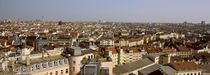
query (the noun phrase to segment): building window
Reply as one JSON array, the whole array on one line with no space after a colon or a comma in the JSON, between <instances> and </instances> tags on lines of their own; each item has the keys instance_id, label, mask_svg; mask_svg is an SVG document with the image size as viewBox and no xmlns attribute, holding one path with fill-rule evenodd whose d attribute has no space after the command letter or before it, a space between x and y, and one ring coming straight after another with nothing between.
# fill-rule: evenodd
<instances>
[{"instance_id":1,"label":"building window","mask_svg":"<svg viewBox=\"0 0 210 75\"><path fill-rule=\"evenodd\" d=\"M51 73L50 71L50 75L53 75L52 71Z\"/></svg>"},{"instance_id":2,"label":"building window","mask_svg":"<svg viewBox=\"0 0 210 75\"><path fill-rule=\"evenodd\" d=\"M42 66L44 68L46 68L46 63L43 63Z\"/></svg>"},{"instance_id":3,"label":"building window","mask_svg":"<svg viewBox=\"0 0 210 75\"><path fill-rule=\"evenodd\" d=\"M65 64L68 64L66 63L68 62L66 58L64 61Z\"/></svg>"},{"instance_id":4,"label":"building window","mask_svg":"<svg viewBox=\"0 0 210 75\"><path fill-rule=\"evenodd\" d=\"M68 69L66 69L66 73L68 73Z\"/></svg>"},{"instance_id":5,"label":"building window","mask_svg":"<svg viewBox=\"0 0 210 75\"><path fill-rule=\"evenodd\" d=\"M20 70L16 69L17 72Z\"/></svg>"},{"instance_id":6,"label":"building window","mask_svg":"<svg viewBox=\"0 0 210 75\"><path fill-rule=\"evenodd\" d=\"M58 66L58 64L56 60L54 63L55 66Z\"/></svg>"},{"instance_id":7,"label":"building window","mask_svg":"<svg viewBox=\"0 0 210 75\"><path fill-rule=\"evenodd\" d=\"M74 68L73 66L72 71L75 71L75 67Z\"/></svg>"},{"instance_id":8,"label":"building window","mask_svg":"<svg viewBox=\"0 0 210 75\"><path fill-rule=\"evenodd\" d=\"M74 66L76 63L76 61L73 61Z\"/></svg>"},{"instance_id":9,"label":"building window","mask_svg":"<svg viewBox=\"0 0 210 75\"><path fill-rule=\"evenodd\" d=\"M58 71L56 71L55 75L58 75Z\"/></svg>"},{"instance_id":10,"label":"building window","mask_svg":"<svg viewBox=\"0 0 210 75\"><path fill-rule=\"evenodd\" d=\"M26 68L24 67L22 67L22 71L25 72L26 72Z\"/></svg>"},{"instance_id":11,"label":"building window","mask_svg":"<svg viewBox=\"0 0 210 75\"><path fill-rule=\"evenodd\" d=\"M93 55L91 55L91 58L93 58Z\"/></svg>"},{"instance_id":12,"label":"building window","mask_svg":"<svg viewBox=\"0 0 210 75\"><path fill-rule=\"evenodd\" d=\"M31 67L31 71L34 71L33 67Z\"/></svg>"},{"instance_id":13,"label":"building window","mask_svg":"<svg viewBox=\"0 0 210 75\"><path fill-rule=\"evenodd\" d=\"M48 63L49 67L52 67L52 62L50 62Z\"/></svg>"},{"instance_id":14,"label":"building window","mask_svg":"<svg viewBox=\"0 0 210 75\"><path fill-rule=\"evenodd\" d=\"M62 60L60 60L59 63L61 65L63 65Z\"/></svg>"},{"instance_id":15,"label":"building window","mask_svg":"<svg viewBox=\"0 0 210 75\"><path fill-rule=\"evenodd\" d=\"M37 67L35 68L40 69L40 66L38 65L35 66Z\"/></svg>"},{"instance_id":16,"label":"building window","mask_svg":"<svg viewBox=\"0 0 210 75\"><path fill-rule=\"evenodd\" d=\"M63 74L63 70L61 70L61 74Z\"/></svg>"}]
</instances>

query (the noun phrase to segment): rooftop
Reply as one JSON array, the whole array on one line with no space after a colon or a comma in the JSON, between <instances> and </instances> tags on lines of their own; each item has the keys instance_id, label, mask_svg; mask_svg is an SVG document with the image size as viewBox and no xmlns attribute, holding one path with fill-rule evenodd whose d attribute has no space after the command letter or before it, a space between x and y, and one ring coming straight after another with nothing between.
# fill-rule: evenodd
<instances>
[{"instance_id":1,"label":"rooftop","mask_svg":"<svg viewBox=\"0 0 210 75\"><path fill-rule=\"evenodd\" d=\"M171 63L171 65L176 71L180 71L191 70L200 70L201 69L196 63L192 62L179 62L175 63Z\"/></svg>"},{"instance_id":2,"label":"rooftop","mask_svg":"<svg viewBox=\"0 0 210 75\"><path fill-rule=\"evenodd\" d=\"M131 63L125 64L121 66L114 68L113 71L116 75L118 75L126 73L131 72L138 69L142 68L153 63L150 59L146 58L145 59L139 60ZM140 63L141 63L141 64L140 65Z\"/></svg>"},{"instance_id":3,"label":"rooftop","mask_svg":"<svg viewBox=\"0 0 210 75\"><path fill-rule=\"evenodd\" d=\"M47 57L36 59L30 60L30 64L34 64L39 63L50 61L62 59L66 58L60 55L57 56L53 56ZM15 66L19 66L26 65L26 61L22 61L21 63L15 64ZM10 66L12 66L11 62L9 65Z\"/></svg>"}]
</instances>

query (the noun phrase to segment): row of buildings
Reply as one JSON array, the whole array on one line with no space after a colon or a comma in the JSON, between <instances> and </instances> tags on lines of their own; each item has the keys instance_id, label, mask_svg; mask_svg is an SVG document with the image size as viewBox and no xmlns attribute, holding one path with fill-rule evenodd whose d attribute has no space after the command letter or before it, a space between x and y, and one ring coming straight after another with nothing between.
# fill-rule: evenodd
<instances>
[{"instance_id":1,"label":"row of buildings","mask_svg":"<svg viewBox=\"0 0 210 75\"><path fill-rule=\"evenodd\" d=\"M100 23L94 22L51 22L33 21L11 22L13 21L9 22L0 24L0 74L5 75L16 75L20 74L23 75L27 74L34 75L208 75L210 72L210 66L209 62L210 56L210 40L209 25L204 25L200 26L195 24L184 25L179 23L117 23L104 22Z\"/></svg>"}]
</instances>

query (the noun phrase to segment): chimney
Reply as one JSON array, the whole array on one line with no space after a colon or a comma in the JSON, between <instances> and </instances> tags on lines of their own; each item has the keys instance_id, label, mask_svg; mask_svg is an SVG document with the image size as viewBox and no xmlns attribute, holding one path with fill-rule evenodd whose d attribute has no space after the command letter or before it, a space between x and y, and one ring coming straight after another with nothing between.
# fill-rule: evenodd
<instances>
[{"instance_id":1,"label":"chimney","mask_svg":"<svg viewBox=\"0 0 210 75\"><path fill-rule=\"evenodd\" d=\"M29 73L30 71L30 61L29 54L26 58L26 64L27 68L26 66L26 72Z\"/></svg>"},{"instance_id":2,"label":"chimney","mask_svg":"<svg viewBox=\"0 0 210 75\"><path fill-rule=\"evenodd\" d=\"M44 54L45 56L44 51L44 50L42 50L42 58L44 58Z\"/></svg>"},{"instance_id":3,"label":"chimney","mask_svg":"<svg viewBox=\"0 0 210 75\"><path fill-rule=\"evenodd\" d=\"M12 71L14 72L15 65L15 61L12 61L11 63Z\"/></svg>"},{"instance_id":4,"label":"chimney","mask_svg":"<svg viewBox=\"0 0 210 75\"><path fill-rule=\"evenodd\" d=\"M30 59L29 54L26 58L26 65L29 66L30 64Z\"/></svg>"}]
</instances>

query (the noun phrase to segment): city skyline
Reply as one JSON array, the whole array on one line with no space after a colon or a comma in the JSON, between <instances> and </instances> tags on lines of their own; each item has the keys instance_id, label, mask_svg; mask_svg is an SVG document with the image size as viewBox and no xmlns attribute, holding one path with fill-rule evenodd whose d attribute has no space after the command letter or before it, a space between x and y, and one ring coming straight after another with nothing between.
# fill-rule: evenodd
<instances>
[{"instance_id":1,"label":"city skyline","mask_svg":"<svg viewBox=\"0 0 210 75\"><path fill-rule=\"evenodd\" d=\"M192 23L199 23L202 21L206 21L208 24L210 21L210 15L207 14L210 13L210 10L207 10L210 5L209 6L210 1L202 0L196 1L198 0L190 0L192 1L184 0L159 0L155 1L147 0L134 0L130 1L124 0L114 0L116 1L110 0L101 1L97 0L85 1L79 0L75 1L71 0L64 0L60 1L56 0L44 0L46 1L38 0L29 0L31 1L25 0L12 1L10 0L0 0L0 20L6 19L23 20L31 20L42 19L42 15L46 21L60 21L58 20L65 21L97 21L99 20L119 22L168 22L177 23L177 22L181 23L185 21Z\"/></svg>"},{"instance_id":2,"label":"city skyline","mask_svg":"<svg viewBox=\"0 0 210 75\"><path fill-rule=\"evenodd\" d=\"M0 0L0 75L210 75L210 14L209 6L210 0Z\"/></svg>"}]
</instances>

